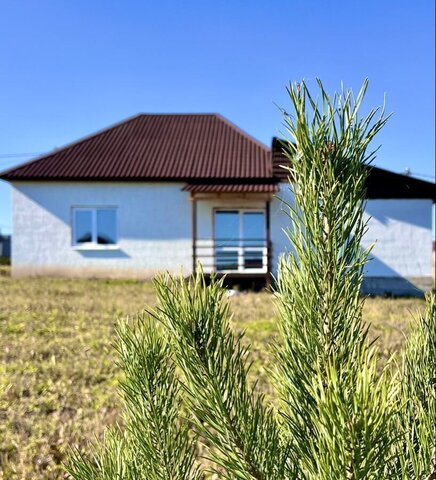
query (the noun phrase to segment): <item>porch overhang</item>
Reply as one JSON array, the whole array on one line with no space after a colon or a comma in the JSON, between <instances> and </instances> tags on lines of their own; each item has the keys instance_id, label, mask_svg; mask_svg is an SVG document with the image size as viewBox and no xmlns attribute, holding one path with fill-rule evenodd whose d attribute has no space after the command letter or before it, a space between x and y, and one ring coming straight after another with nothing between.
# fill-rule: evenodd
<instances>
[{"instance_id":1,"label":"porch overhang","mask_svg":"<svg viewBox=\"0 0 436 480\"><path fill-rule=\"evenodd\" d=\"M208 194L224 194L257 193L263 193L270 194L278 192L278 185L275 183L204 183L199 184L195 183L188 183L182 190L195 194L207 193Z\"/></svg>"},{"instance_id":2,"label":"porch overhang","mask_svg":"<svg viewBox=\"0 0 436 480\"><path fill-rule=\"evenodd\" d=\"M226 276L227 279L264 279L267 287L270 283L271 261L270 204L274 193L278 191L278 185L271 183L242 183L238 184L220 183L190 183L182 189L189 192L192 205L192 229L193 261L192 270L195 274L197 267L197 262L201 263L204 275ZM216 218L221 218L221 227L217 229ZM225 227L222 222L227 218L230 226ZM202 219L199 224L198 218Z\"/></svg>"}]
</instances>

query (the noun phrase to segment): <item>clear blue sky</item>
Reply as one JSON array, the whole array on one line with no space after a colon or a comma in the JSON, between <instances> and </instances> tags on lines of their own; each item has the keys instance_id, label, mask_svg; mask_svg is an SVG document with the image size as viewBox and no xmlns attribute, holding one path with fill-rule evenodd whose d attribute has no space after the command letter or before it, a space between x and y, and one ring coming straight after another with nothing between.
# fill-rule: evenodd
<instances>
[{"instance_id":1,"label":"clear blue sky","mask_svg":"<svg viewBox=\"0 0 436 480\"><path fill-rule=\"evenodd\" d=\"M266 144L281 130L281 118L274 102L286 108L289 104L284 90L288 81L321 77L329 91L340 88L340 81L357 90L366 75L371 80L367 106L379 105L387 94L387 110L396 113L377 140L383 145L376 162L379 166L401 172L408 166L413 173L434 175L434 0L386 0L346 1L282 0L183 1L109 0L4 0L0 5L0 170L20 163L30 157L5 157L6 154L46 152L138 112L219 112ZM0 180L0 228L5 232L10 231L10 187Z\"/></svg>"}]
</instances>

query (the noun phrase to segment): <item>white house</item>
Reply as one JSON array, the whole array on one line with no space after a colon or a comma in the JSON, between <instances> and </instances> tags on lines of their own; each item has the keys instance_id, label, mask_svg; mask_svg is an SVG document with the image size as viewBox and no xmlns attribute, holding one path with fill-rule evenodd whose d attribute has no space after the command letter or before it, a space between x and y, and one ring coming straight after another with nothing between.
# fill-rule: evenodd
<instances>
[{"instance_id":1,"label":"white house","mask_svg":"<svg viewBox=\"0 0 436 480\"><path fill-rule=\"evenodd\" d=\"M160 271L191 273L199 260L203 265L205 273L227 273L229 279L269 282L270 273L276 274L278 256L287 250L288 242L282 229L288 225L282 200L293 203L293 195L284 171L278 166L284 163L280 141L274 138L271 150L218 114L181 114L155 115L141 114L1 174L0 178L11 182L13 189L13 222L12 275L17 276L40 275L126 277L147 278ZM367 213L371 218L365 243L377 242L373 252L374 260L366 267L365 290L375 293L414 294L432 286L432 205L436 198L435 184L375 168L370 173L367 184Z\"/></svg>"}]
</instances>

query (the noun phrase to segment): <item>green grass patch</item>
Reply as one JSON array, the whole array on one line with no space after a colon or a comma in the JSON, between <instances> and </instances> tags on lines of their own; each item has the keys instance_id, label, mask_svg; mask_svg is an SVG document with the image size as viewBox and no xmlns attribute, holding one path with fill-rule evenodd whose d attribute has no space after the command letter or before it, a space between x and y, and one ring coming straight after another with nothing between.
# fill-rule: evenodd
<instances>
[{"instance_id":1,"label":"green grass patch","mask_svg":"<svg viewBox=\"0 0 436 480\"><path fill-rule=\"evenodd\" d=\"M87 442L102 434L105 427L118 421L120 403L116 388L120 375L112 345L114 338L114 324L118 318L137 313L156 301L150 282L110 280L12 279L6 274L0 276L0 421L0 478L13 480L24 479L64 479L62 464L67 446L85 447ZM267 379L267 367L271 366L270 344L277 336L273 298L268 293L247 293L230 298L234 315L232 322L234 330L246 330L246 342L252 345L251 358L253 362L252 375L270 398L274 395ZM424 301L416 299L368 299L365 308L365 318L373 324L370 335L380 337L379 344L384 358L399 349L411 318L410 313L423 308Z\"/></svg>"}]
</instances>

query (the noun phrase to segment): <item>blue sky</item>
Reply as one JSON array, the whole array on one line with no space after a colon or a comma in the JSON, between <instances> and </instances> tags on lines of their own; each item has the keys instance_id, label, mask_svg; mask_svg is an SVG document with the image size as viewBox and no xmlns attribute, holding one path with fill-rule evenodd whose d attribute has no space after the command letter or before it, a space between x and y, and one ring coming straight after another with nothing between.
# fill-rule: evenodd
<instances>
[{"instance_id":1,"label":"blue sky","mask_svg":"<svg viewBox=\"0 0 436 480\"><path fill-rule=\"evenodd\" d=\"M382 146L375 164L401 173L408 166L414 174L434 175L434 0L408 1L404 0L328 1L321 0L215 1L76 0L72 2L53 0L2 0L0 9L0 171L26 160L30 156L12 157L7 155L45 152L139 112L219 112L267 145L281 131L281 118L275 103L289 108L285 90L286 83L304 78L311 82L319 76L329 91L340 89L340 81L357 90L365 77L371 79L366 106L378 106L387 94L387 109L395 114L377 140ZM0 180L0 230L11 231L10 186Z\"/></svg>"}]
</instances>

